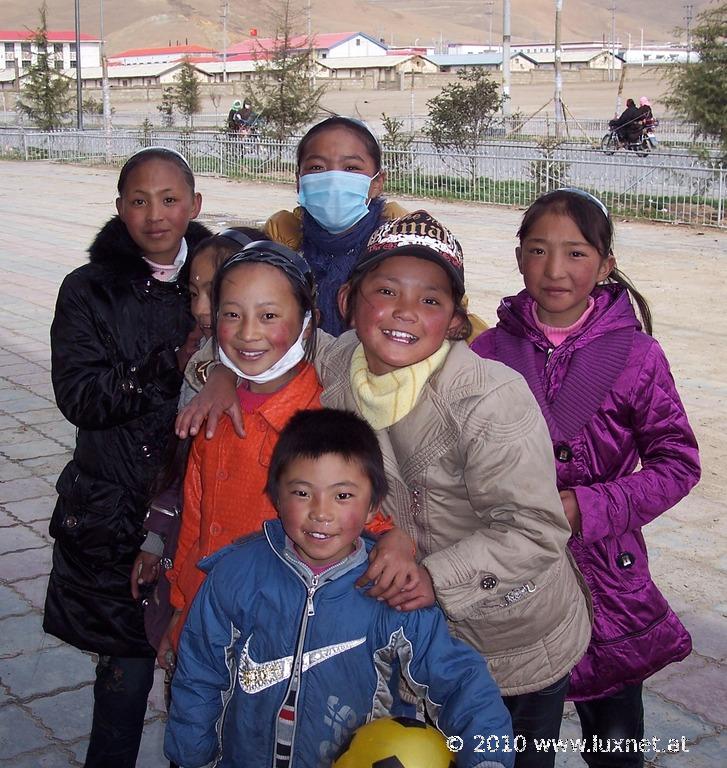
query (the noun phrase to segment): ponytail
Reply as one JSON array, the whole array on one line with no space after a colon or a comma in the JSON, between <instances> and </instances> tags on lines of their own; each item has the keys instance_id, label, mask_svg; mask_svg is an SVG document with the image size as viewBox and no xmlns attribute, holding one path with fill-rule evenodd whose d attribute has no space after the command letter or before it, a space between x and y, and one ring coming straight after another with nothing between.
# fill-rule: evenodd
<instances>
[{"instance_id":1,"label":"ponytail","mask_svg":"<svg viewBox=\"0 0 727 768\"><path fill-rule=\"evenodd\" d=\"M616 283L626 289L637 306L639 311L644 331L649 335L653 335L652 320L651 310L647 301L643 295L638 291L627 277L615 266L608 277L608 282Z\"/></svg>"}]
</instances>

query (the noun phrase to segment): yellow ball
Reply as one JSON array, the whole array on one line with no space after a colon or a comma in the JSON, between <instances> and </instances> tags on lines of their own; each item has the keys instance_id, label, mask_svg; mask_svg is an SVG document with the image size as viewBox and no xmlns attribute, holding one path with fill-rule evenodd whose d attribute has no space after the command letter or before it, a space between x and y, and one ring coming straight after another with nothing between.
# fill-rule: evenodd
<instances>
[{"instance_id":1,"label":"yellow ball","mask_svg":"<svg viewBox=\"0 0 727 768\"><path fill-rule=\"evenodd\" d=\"M377 719L359 728L345 746L333 764L333 768L455 768L454 754L447 748L444 736L435 728L419 721L404 717Z\"/></svg>"}]
</instances>

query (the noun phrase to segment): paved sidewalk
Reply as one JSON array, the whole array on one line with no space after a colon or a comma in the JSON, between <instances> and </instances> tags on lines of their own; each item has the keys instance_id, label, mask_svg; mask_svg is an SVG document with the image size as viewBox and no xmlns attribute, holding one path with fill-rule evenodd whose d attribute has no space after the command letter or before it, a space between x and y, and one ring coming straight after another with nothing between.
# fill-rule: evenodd
<instances>
[{"instance_id":1,"label":"paved sidewalk","mask_svg":"<svg viewBox=\"0 0 727 768\"><path fill-rule=\"evenodd\" d=\"M56 410L49 375L49 327L59 283L67 272L85 261L85 250L98 228L114 211L116 172L48 164L0 162L0 406L0 753L0 768L63 768L82 765L90 726L93 659L43 633L41 627L44 592L51 561L51 542L46 528L55 501L54 482L74 446L74 429ZM651 765L661 768L718 768L727 764L727 628L727 534L723 520L727 483L723 474L727 442L727 364L722 346L727 335L727 288L723 273L727 265L727 232L617 222L619 263L652 302L656 332L667 353L702 448L704 479L692 496L646 529L655 577L693 634L695 652L683 663L669 667L648 681L646 697L646 736L665 750L670 739L681 740L688 751L647 753ZM520 210L406 200L407 208L426 207L449 224L463 242L472 307L492 324L499 297L519 290L521 284L512 253ZM197 182L204 197L202 220L214 229L237 223L262 221L271 211L294 205L293 187L246 183L203 177ZM159 678L149 705L147 726L138 763L139 768L160 768L167 765L161 755L164 720ZM578 723L569 710L561 735L565 739L578 737ZM573 750L557 758L559 768L585 765Z\"/></svg>"}]
</instances>

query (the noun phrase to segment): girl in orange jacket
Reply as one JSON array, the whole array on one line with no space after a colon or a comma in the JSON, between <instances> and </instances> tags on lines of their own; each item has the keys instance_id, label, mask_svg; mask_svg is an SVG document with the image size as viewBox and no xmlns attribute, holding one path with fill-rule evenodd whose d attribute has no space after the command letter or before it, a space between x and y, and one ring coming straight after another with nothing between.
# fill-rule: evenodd
<instances>
[{"instance_id":1,"label":"girl in orange jacket","mask_svg":"<svg viewBox=\"0 0 727 768\"><path fill-rule=\"evenodd\" d=\"M237 394L245 417L246 438L237 438L231 421L224 418L212 440L199 434L192 444L184 485L184 513L173 569L166 573L171 583L171 602L176 610L168 630L175 648L189 607L205 576L196 563L242 536L259 530L263 522L277 515L264 491L270 457L278 436L290 417L300 410L320 407L321 387L311 363L317 322L314 277L305 259L287 247L267 240L251 243L225 262L218 270L213 285L215 331L220 361L238 376ZM376 533L390 529L391 525L380 519L369 529Z\"/></svg>"}]
</instances>

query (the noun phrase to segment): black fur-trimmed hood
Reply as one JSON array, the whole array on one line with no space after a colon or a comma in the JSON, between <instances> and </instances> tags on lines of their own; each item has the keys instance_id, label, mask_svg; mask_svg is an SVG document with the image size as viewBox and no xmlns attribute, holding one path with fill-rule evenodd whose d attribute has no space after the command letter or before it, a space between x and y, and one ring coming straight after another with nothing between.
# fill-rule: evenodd
<instances>
[{"instance_id":1,"label":"black fur-trimmed hood","mask_svg":"<svg viewBox=\"0 0 727 768\"><path fill-rule=\"evenodd\" d=\"M118 272L127 275L149 275L148 265L144 262L142 252L136 243L131 238L125 225L118 215L113 217L106 223L97 235L88 250L91 263L109 267ZM191 221L186 231L185 236L190 253L197 243L213 234L207 227L195 221Z\"/></svg>"}]
</instances>

